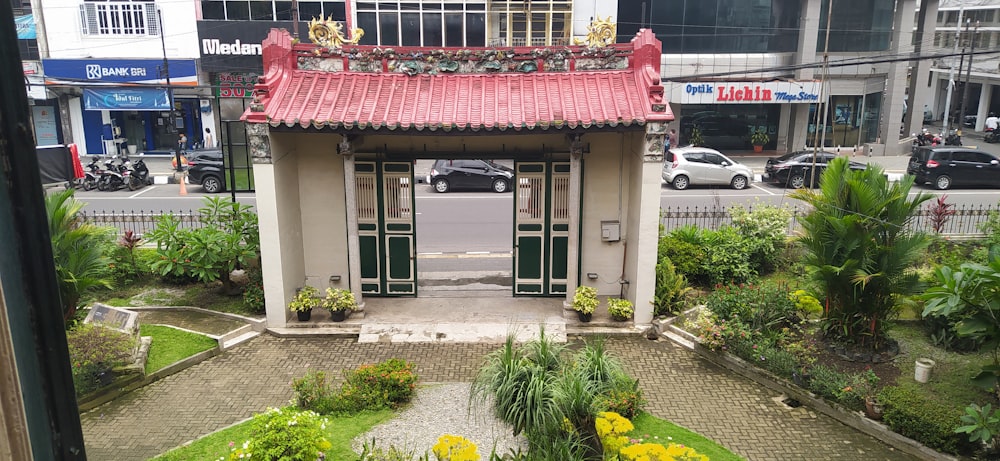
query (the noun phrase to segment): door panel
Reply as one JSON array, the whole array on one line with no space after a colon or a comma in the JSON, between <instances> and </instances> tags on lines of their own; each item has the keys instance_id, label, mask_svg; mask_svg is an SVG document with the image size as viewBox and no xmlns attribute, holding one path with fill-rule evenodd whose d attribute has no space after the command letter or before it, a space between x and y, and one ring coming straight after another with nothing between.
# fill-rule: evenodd
<instances>
[{"instance_id":1,"label":"door panel","mask_svg":"<svg viewBox=\"0 0 1000 461\"><path fill-rule=\"evenodd\" d=\"M368 295L416 295L415 238L412 164L408 162L359 161L355 163L356 179L355 184L361 270L362 292Z\"/></svg>"},{"instance_id":2,"label":"door panel","mask_svg":"<svg viewBox=\"0 0 1000 461\"><path fill-rule=\"evenodd\" d=\"M566 293L569 219L569 162L517 162L514 167L516 172L514 181L515 209L514 295L562 295Z\"/></svg>"}]
</instances>

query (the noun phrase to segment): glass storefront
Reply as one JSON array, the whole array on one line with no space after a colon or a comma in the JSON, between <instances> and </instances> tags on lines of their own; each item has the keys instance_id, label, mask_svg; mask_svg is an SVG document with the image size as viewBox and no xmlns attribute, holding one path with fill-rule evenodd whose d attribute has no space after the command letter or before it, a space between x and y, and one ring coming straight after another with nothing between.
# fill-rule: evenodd
<instances>
[{"instance_id":1,"label":"glass storefront","mask_svg":"<svg viewBox=\"0 0 1000 461\"><path fill-rule=\"evenodd\" d=\"M651 28L662 42L664 53L741 53L794 52L797 48L800 11L800 0L618 0L618 19L617 42L628 42L640 28Z\"/></svg>"},{"instance_id":2,"label":"glass storefront","mask_svg":"<svg viewBox=\"0 0 1000 461\"><path fill-rule=\"evenodd\" d=\"M706 146L722 151L733 150L753 150L749 135L757 130L766 130L770 138L769 143L763 147L767 150L777 149L777 133L780 116L780 104L730 104L720 105L698 104L683 105L679 119L680 145L690 144L692 134L696 127L700 132Z\"/></svg>"},{"instance_id":3,"label":"glass storefront","mask_svg":"<svg viewBox=\"0 0 1000 461\"><path fill-rule=\"evenodd\" d=\"M847 147L860 146L866 143L875 142L878 137L878 130L882 101L882 93L872 93L864 96L852 95L836 95L830 97L826 118L825 133L817 131L816 126L823 126L822 112L817 120L817 104L810 104L807 146L812 147L821 144L826 147L835 147L842 146Z\"/></svg>"}]
</instances>

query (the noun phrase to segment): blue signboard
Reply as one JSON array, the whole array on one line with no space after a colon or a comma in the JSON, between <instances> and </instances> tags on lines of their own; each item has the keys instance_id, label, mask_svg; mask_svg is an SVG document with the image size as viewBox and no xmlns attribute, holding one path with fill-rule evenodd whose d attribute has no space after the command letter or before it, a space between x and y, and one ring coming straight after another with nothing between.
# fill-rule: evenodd
<instances>
[{"instance_id":1,"label":"blue signboard","mask_svg":"<svg viewBox=\"0 0 1000 461\"><path fill-rule=\"evenodd\" d=\"M22 40L37 39L36 28L33 15L26 15L22 16L15 17L15 22L17 34L17 38Z\"/></svg>"},{"instance_id":2,"label":"blue signboard","mask_svg":"<svg viewBox=\"0 0 1000 461\"><path fill-rule=\"evenodd\" d=\"M168 93L166 89L144 88L83 88L83 101L85 110L120 110L155 111L170 110Z\"/></svg>"},{"instance_id":3,"label":"blue signboard","mask_svg":"<svg viewBox=\"0 0 1000 461\"><path fill-rule=\"evenodd\" d=\"M165 83L165 76L162 72L163 61L152 59L44 59L43 64L46 81L104 84L144 83ZM197 72L194 60L169 60L171 84L197 84Z\"/></svg>"}]
</instances>

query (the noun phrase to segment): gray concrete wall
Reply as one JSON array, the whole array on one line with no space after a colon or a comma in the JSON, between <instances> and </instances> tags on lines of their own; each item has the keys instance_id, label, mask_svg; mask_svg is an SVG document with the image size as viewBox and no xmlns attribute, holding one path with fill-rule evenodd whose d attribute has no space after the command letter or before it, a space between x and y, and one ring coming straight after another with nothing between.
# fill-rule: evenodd
<instances>
[{"instance_id":1,"label":"gray concrete wall","mask_svg":"<svg viewBox=\"0 0 1000 461\"><path fill-rule=\"evenodd\" d=\"M298 194L300 198L301 220L305 278L308 283L322 292L328 287L349 289L347 232L344 188L345 184L343 159L335 150L340 139L340 135L311 133L298 135L296 139L296 152L298 167ZM329 278L334 275L341 276L340 281L331 283Z\"/></svg>"}]
</instances>

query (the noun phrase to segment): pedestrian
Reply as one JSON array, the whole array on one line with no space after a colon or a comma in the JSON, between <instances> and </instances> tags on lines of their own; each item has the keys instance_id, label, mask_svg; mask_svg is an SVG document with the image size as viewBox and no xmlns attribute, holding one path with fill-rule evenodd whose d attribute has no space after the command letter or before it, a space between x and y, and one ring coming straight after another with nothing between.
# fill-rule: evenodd
<instances>
[{"instance_id":1,"label":"pedestrian","mask_svg":"<svg viewBox=\"0 0 1000 461\"><path fill-rule=\"evenodd\" d=\"M670 149L674 149L678 147L678 141L679 143L678 135L676 129L670 129L668 136L668 143Z\"/></svg>"},{"instance_id":2,"label":"pedestrian","mask_svg":"<svg viewBox=\"0 0 1000 461\"><path fill-rule=\"evenodd\" d=\"M205 128L205 132L203 140L203 148L208 149L216 147L215 140L210 128Z\"/></svg>"},{"instance_id":3,"label":"pedestrian","mask_svg":"<svg viewBox=\"0 0 1000 461\"><path fill-rule=\"evenodd\" d=\"M988 117L985 121L985 125L986 131L994 131L998 129L998 125L1000 125L1000 118L998 118L994 112L990 112Z\"/></svg>"},{"instance_id":4,"label":"pedestrian","mask_svg":"<svg viewBox=\"0 0 1000 461\"><path fill-rule=\"evenodd\" d=\"M187 138L186 134L180 132L178 140L178 144L179 150L184 151L186 151L187 147Z\"/></svg>"}]
</instances>

